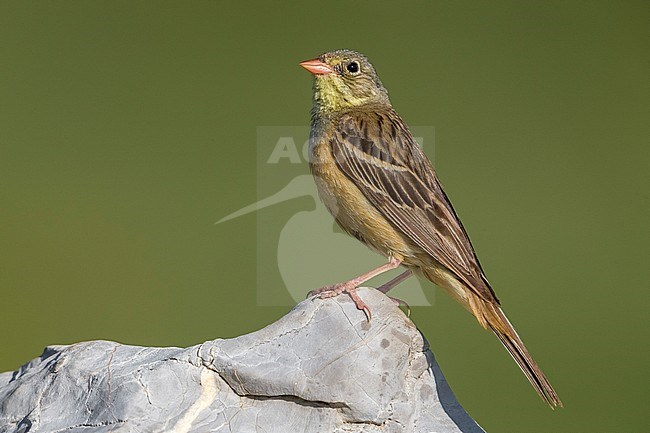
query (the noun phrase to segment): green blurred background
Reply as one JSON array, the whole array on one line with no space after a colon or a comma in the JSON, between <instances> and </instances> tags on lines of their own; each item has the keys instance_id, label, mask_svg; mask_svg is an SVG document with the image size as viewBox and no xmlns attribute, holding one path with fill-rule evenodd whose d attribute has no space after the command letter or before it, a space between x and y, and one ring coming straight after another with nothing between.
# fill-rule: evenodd
<instances>
[{"instance_id":1,"label":"green blurred background","mask_svg":"<svg viewBox=\"0 0 650 433\"><path fill-rule=\"evenodd\" d=\"M435 158L440 176L474 242L482 263L506 310L567 406L553 413L543 405L499 343L439 290L432 307L415 307L411 317L429 339L444 373L463 406L489 432L640 432L648 429L648 179L650 11L649 2L445 2L384 5L373 2L320 2L309 5L258 4L241 2L67 2L0 2L0 371L12 370L41 353L43 346L104 338L134 345L183 346L254 331L281 317L290 307L257 307L255 213L219 226L214 221L256 200L256 126L308 124L312 80L296 63L331 49L346 47L365 52L378 70L397 110L411 124L436 126Z\"/></svg>"}]
</instances>

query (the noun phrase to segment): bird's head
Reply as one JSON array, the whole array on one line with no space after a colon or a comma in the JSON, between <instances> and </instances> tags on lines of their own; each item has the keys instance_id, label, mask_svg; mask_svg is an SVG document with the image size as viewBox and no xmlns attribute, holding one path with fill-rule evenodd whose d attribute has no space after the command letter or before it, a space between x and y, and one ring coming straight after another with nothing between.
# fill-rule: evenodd
<instances>
[{"instance_id":1,"label":"bird's head","mask_svg":"<svg viewBox=\"0 0 650 433\"><path fill-rule=\"evenodd\" d=\"M299 64L315 76L314 85L314 97L315 109L326 112L335 112L371 104L389 104L388 94L378 77L374 68L363 54L350 50L339 50L325 53L317 58Z\"/></svg>"}]
</instances>

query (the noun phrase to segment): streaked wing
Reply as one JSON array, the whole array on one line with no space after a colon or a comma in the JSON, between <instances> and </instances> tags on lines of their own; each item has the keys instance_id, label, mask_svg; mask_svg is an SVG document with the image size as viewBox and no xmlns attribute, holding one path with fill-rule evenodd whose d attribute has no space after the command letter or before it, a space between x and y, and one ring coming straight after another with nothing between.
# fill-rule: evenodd
<instances>
[{"instance_id":1,"label":"streaked wing","mask_svg":"<svg viewBox=\"0 0 650 433\"><path fill-rule=\"evenodd\" d=\"M342 116L330 139L337 166L356 184L368 200L398 229L441 264L447 268L485 300L495 304L499 303L484 275L469 239L451 204L440 185L431 164L399 116L393 110L381 112L357 112Z\"/></svg>"}]
</instances>

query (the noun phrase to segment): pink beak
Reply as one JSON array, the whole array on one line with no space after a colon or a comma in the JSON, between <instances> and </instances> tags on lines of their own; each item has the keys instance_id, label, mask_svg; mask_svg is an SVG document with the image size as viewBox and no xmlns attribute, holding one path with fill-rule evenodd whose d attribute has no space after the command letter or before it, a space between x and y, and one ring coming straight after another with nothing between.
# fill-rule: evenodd
<instances>
[{"instance_id":1,"label":"pink beak","mask_svg":"<svg viewBox=\"0 0 650 433\"><path fill-rule=\"evenodd\" d=\"M313 59L311 60L304 61L299 64L301 66L314 75L326 75L334 72L334 70L327 64L323 62L318 59Z\"/></svg>"}]
</instances>

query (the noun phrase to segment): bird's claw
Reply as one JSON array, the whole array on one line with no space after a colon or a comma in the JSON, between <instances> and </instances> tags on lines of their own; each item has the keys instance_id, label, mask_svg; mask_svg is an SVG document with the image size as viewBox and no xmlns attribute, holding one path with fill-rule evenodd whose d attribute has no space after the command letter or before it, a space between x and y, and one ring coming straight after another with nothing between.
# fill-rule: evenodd
<instances>
[{"instance_id":1,"label":"bird's claw","mask_svg":"<svg viewBox=\"0 0 650 433\"><path fill-rule=\"evenodd\" d=\"M389 298L398 308L401 307L405 307L406 309L406 313L407 317L410 317L411 311L410 305L405 301L398 298L392 297L389 296Z\"/></svg>"},{"instance_id":2,"label":"bird's claw","mask_svg":"<svg viewBox=\"0 0 650 433\"><path fill-rule=\"evenodd\" d=\"M318 298L323 299L334 297L344 293L348 294L358 309L363 311L369 323L372 317L370 308L367 305L360 297L357 293L357 287L344 283L339 283L341 284L329 285L310 291L307 296L312 299Z\"/></svg>"},{"instance_id":3,"label":"bird's claw","mask_svg":"<svg viewBox=\"0 0 650 433\"><path fill-rule=\"evenodd\" d=\"M346 291L349 295L355 304L358 309L363 311L366 316L368 322L370 322L372 317L371 310L359 296L357 293L357 288L347 289Z\"/></svg>"},{"instance_id":4,"label":"bird's claw","mask_svg":"<svg viewBox=\"0 0 650 433\"><path fill-rule=\"evenodd\" d=\"M312 299L319 298L321 299L336 296L341 293L345 289L338 289L336 285L328 285L312 290L307 294L307 297Z\"/></svg>"}]
</instances>

